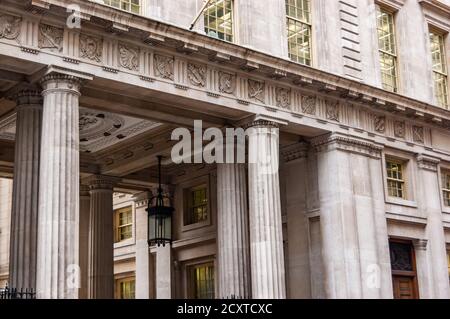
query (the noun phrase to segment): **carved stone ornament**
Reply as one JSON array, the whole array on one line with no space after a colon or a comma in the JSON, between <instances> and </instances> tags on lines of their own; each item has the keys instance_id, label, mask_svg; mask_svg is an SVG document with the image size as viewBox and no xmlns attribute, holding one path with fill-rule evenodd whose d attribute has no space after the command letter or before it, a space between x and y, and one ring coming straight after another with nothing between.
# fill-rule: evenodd
<instances>
[{"instance_id":1,"label":"carved stone ornament","mask_svg":"<svg viewBox=\"0 0 450 319\"><path fill-rule=\"evenodd\" d=\"M236 80L234 75L229 73L219 71L219 91L222 93L233 94L235 89L236 84L235 82Z\"/></svg>"},{"instance_id":2,"label":"carved stone ornament","mask_svg":"<svg viewBox=\"0 0 450 319\"><path fill-rule=\"evenodd\" d=\"M202 65L192 64L194 63L188 63L187 67L188 73L188 78L191 84L195 86L201 87L205 87L206 85L206 74L207 70L206 66Z\"/></svg>"},{"instance_id":3,"label":"carved stone ornament","mask_svg":"<svg viewBox=\"0 0 450 319\"><path fill-rule=\"evenodd\" d=\"M167 79L174 80L174 58L172 57L155 54L154 57L154 68L156 76Z\"/></svg>"},{"instance_id":4,"label":"carved stone ornament","mask_svg":"<svg viewBox=\"0 0 450 319\"><path fill-rule=\"evenodd\" d=\"M422 127L417 126L413 126L413 141L419 143L424 143L424 128Z\"/></svg>"},{"instance_id":5,"label":"carved stone ornament","mask_svg":"<svg viewBox=\"0 0 450 319\"><path fill-rule=\"evenodd\" d=\"M401 121L395 121L394 124L394 133L395 137L400 138L405 138L406 132L406 126L405 122Z\"/></svg>"},{"instance_id":6,"label":"carved stone ornament","mask_svg":"<svg viewBox=\"0 0 450 319\"><path fill-rule=\"evenodd\" d=\"M0 15L0 39L3 38L7 39L12 40L16 39L19 36L21 28L20 29L21 19L22 18L9 15Z\"/></svg>"},{"instance_id":7,"label":"carved stone ornament","mask_svg":"<svg viewBox=\"0 0 450 319\"><path fill-rule=\"evenodd\" d=\"M384 116L379 116L375 115L374 118L374 128L376 132L381 133L385 133L386 129L386 117Z\"/></svg>"},{"instance_id":8,"label":"carved stone ornament","mask_svg":"<svg viewBox=\"0 0 450 319\"><path fill-rule=\"evenodd\" d=\"M119 45L119 64L124 68L134 71L139 71L139 49L136 47L134 47L121 43Z\"/></svg>"},{"instance_id":9,"label":"carved stone ornament","mask_svg":"<svg viewBox=\"0 0 450 319\"><path fill-rule=\"evenodd\" d=\"M249 79L248 82L249 91L248 92L248 96L250 99L254 99L262 103L265 103L265 83L263 82Z\"/></svg>"},{"instance_id":10,"label":"carved stone ornament","mask_svg":"<svg viewBox=\"0 0 450 319\"><path fill-rule=\"evenodd\" d=\"M291 92L290 90L285 88L281 88L277 87L276 90L276 102L278 107L285 108L289 108L291 104Z\"/></svg>"},{"instance_id":11,"label":"carved stone ornament","mask_svg":"<svg viewBox=\"0 0 450 319\"><path fill-rule=\"evenodd\" d=\"M302 106L301 104L302 111L303 113L311 115L315 115L316 113L316 98L312 96L303 96L302 99Z\"/></svg>"},{"instance_id":12,"label":"carved stone ornament","mask_svg":"<svg viewBox=\"0 0 450 319\"><path fill-rule=\"evenodd\" d=\"M44 24L40 24L39 29L39 33L38 44L39 48L55 49L59 51L62 51L62 46L64 34L64 29Z\"/></svg>"},{"instance_id":13,"label":"carved stone ornament","mask_svg":"<svg viewBox=\"0 0 450 319\"><path fill-rule=\"evenodd\" d=\"M80 58L84 58L98 62L101 62L102 56L102 41L101 39L82 34L80 36Z\"/></svg>"},{"instance_id":14,"label":"carved stone ornament","mask_svg":"<svg viewBox=\"0 0 450 319\"><path fill-rule=\"evenodd\" d=\"M339 122L340 120L339 108L339 104L338 102L326 101L326 116L328 120L336 121Z\"/></svg>"}]
</instances>

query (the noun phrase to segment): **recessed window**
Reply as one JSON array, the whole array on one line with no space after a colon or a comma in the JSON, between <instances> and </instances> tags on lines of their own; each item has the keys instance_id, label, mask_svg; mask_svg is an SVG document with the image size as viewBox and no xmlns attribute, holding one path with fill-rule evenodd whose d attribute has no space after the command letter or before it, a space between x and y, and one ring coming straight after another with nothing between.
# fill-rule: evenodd
<instances>
[{"instance_id":1,"label":"recessed window","mask_svg":"<svg viewBox=\"0 0 450 319\"><path fill-rule=\"evenodd\" d=\"M382 83L383 89L393 92L398 92L397 60L397 55L395 33L394 14L377 5L377 23L378 35L379 49Z\"/></svg>"},{"instance_id":2,"label":"recessed window","mask_svg":"<svg viewBox=\"0 0 450 319\"><path fill-rule=\"evenodd\" d=\"M450 280L450 250L448 250L447 253L447 258L448 268L449 282Z\"/></svg>"},{"instance_id":3,"label":"recessed window","mask_svg":"<svg viewBox=\"0 0 450 319\"><path fill-rule=\"evenodd\" d=\"M406 199L406 184L405 180L404 175L405 164L400 162L387 159L386 162L387 181L388 195L391 197Z\"/></svg>"},{"instance_id":4,"label":"recessed window","mask_svg":"<svg viewBox=\"0 0 450 319\"><path fill-rule=\"evenodd\" d=\"M211 0L204 12L204 23L205 33L209 36L229 42L233 42L233 0Z\"/></svg>"},{"instance_id":5,"label":"recessed window","mask_svg":"<svg viewBox=\"0 0 450 319\"><path fill-rule=\"evenodd\" d=\"M443 193L444 205L450 207L450 172L446 171L445 171L441 173L442 177L442 183Z\"/></svg>"},{"instance_id":6,"label":"recessed window","mask_svg":"<svg viewBox=\"0 0 450 319\"><path fill-rule=\"evenodd\" d=\"M120 279L116 280L116 299L135 299L135 279L134 277L130 277L128 278Z\"/></svg>"},{"instance_id":7,"label":"recessed window","mask_svg":"<svg viewBox=\"0 0 450 319\"><path fill-rule=\"evenodd\" d=\"M196 299L215 299L214 276L214 267L213 263L208 263L199 265L191 266L189 270L190 276L191 298Z\"/></svg>"},{"instance_id":8,"label":"recessed window","mask_svg":"<svg viewBox=\"0 0 450 319\"><path fill-rule=\"evenodd\" d=\"M132 210L132 206L123 208L115 210L115 242L120 242L132 238L132 227L133 223Z\"/></svg>"},{"instance_id":9,"label":"recessed window","mask_svg":"<svg viewBox=\"0 0 450 319\"><path fill-rule=\"evenodd\" d=\"M301 64L310 66L312 62L311 43L312 30L311 21L311 7L310 0L286 0L287 29L289 58L292 60Z\"/></svg>"},{"instance_id":10,"label":"recessed window","mask_svg":"<svg viewBox=\"0 0 450 319\"><path fill-rule=\"evenodd\" d=\"M107 5L121 9L127 11L138 14L140 13L140 0L103 0L103 2Z\"/></svg>"},{"instance_id":11,"label":"recessed window","mask_svg":"<svg viewBox=\"0 0 450 319\"><path fill-rule=\"evenodd\" d=\"M448 108L448 77L446 61L445 52L445 42L444 35L436 32L430 31L430 39L433 69L434 84L435 94L436 100L438 105L443 108Z\"/></svg>"},{"instance_id":12,"label":"recessed window","mask_svg":"<svg viewBox=\"0 0 450 319\"><path fill-rule=\"evenodd\" d=\"M199 223L204 222L208 220L208 193L206 184L200 186L194 187L187 190L186 193L187 198L186 219L185 225L190 225Z\"/></svg>"}]
</instances>

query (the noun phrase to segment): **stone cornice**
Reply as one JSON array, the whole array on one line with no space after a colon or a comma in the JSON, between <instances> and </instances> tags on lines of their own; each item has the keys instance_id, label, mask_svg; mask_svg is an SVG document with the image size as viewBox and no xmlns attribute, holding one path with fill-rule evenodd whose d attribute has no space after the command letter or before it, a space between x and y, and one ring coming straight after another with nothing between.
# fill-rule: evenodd
<instances>
[{"instance_id":1,"label":"stone cornice","mask_svg":"<svg viewBox=\"0 0 450 319\"><path fill-rule=\"evenodd\" d=\"M225 42L194 32L149 18L136 15L95 3L79 0L74 0L70 3L80 6L82 17L95 17L95 21L107 28L120 26L121 31L131 40L147 43L156 43L162 47L173 48L173 44L178 43L175 47L188 46L195 49L196 54L206 55L210 61L219 61L224 65L237 67L241 70L248 70L247 65L252 65L252 73L269 77L273 79L275 74L279 82L300 85L308 83L309 88L317 90L327 90L336 96L351 96L356 102L372 106L381 104L389 111L396 112L405 116L418 117L437 126L450 127L450 111L410 98L396 94L340 76L297 64L287 59L271 56L267 54L234 44ZM67 15L65 9L68 1L60 0L39 0L40 8L47 6L53 8L46 15L58 15L65 20ZM18 6L16 4L12 4L8 7Z\"/></svg>"},{"instance_id":2,"label":"stone cornice","mask_svg":"<svg viewBox=\"0 0 450 319\"><path fill-rule=\"evenodd\" d=\"M437 172L440 161L439 159L421 154L420 153L417 157L417 159L418 167L421 169Z\"/></svg>"},{"instance_id":3,"label":"stone cornice","mask_svg":"<svg viewBox=\"0 0 450 319\"><path fill-rule=\"evenodd\" d=\"M152 197L153 196L151 192L141 192L143 193L139 193L133 196L133 199L135 203L135 207L138 208L146 207L147 206L149 201Z\"/></svg>"},{"instance_id":4,"label":"stone cornice","mask_svg":"<svg viewBox=\"0 0 450 319\"><path fill-rule=\"evenodd\" d=\"M293 144L292 144L282 148L281 151L285 164L286 163L292 162L299 159L306 158L308 157L309 144L305 142L301 142Z\"/></svg>"},{"instance_id":5,"label":"stone cornice","mask_svg":"<svg viewBox=\"0 0 450 319\"><path fill-rule=\"evenodd\" d=\"M88 184L90 189L90 191L99 190L113 190L114 186L122 179L116 177L100 175L92 175L83 180L83 184Z\"/></svg>"},{"instance_id":6,"label":"stone cornice","mask_svg":"<svg viewBox=\"0 0 450 319\"><path fill-rule=\"evenodd\" d=\"M424 239L417 239L413 240L414 249L418 250L425 251L427 250L428 243L428 240Z\"/></svg>"},{"instance_id":7,"label":"stone cornice","mask_svg":"<svg viewBox=\"0 0 450 319\"><path fill-rule=\"evenodd\" d=\"M321 136L320 136L311 140L311 145L315 148L317 152L324 152L335 149L339 150L358 154L378 159L380 159L382 154L383 146L370 142L361 140L354 138L341 135L339 134L331 133Z\"/></svg>"}]
</instances>

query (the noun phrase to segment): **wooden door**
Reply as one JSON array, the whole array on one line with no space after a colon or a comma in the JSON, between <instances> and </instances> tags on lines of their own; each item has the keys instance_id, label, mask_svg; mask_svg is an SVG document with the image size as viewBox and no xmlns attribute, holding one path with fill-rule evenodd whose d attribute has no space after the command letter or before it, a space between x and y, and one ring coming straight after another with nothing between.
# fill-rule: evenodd
<instances>
[{"instance_id":1,"label":"wooden door","mask_svg":"<svg viewBox=\"0 0 450 319\"><path fill-rule=\"evenodd\" d=\"M394 274L393 278L394 298L395 299L416 299L418 298L415 285L415 281L414 277L400 276L395 276Z\"/></svg>"},{"instance_id":2,"label":"wooden door","mask_svg":"<svg viewBox=\"0 0 450 319\"><path fill-rule=\"evenodd\" d=\"M412 243L413 242L392 239L390 241L390 252L391 262L394 299L418 299L419 297L417 279L417 274L414 250Z\"/></svg>"}]
</instances>

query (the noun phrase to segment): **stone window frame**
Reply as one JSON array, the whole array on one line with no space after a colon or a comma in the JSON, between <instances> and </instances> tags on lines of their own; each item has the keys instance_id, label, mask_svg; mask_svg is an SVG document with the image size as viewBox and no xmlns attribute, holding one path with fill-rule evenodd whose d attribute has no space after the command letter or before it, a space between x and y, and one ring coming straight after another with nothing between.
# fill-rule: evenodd
<instances>
[{"instance_id":1,"label":"stone window frame","mask_svg":"<svg viewBox=\"0 0 450 319\"><path fill-rule=\"evenodd\" d=\"M440 193L442 209L442 212L446 214L450 214L450 206L446 205L446 203L444 201L444 194L443 176L446 172L446 174L450 174L450 163L448 164L442 164L442 162L439 166L438 173L439 183L439 187L441 191Z\"/></svg>"},{"instance_id":2,"label":"stone window frame","mask_svg":"<svg viewBox=\"0 0 450 319\"><path fill-rule=\"evenodd\" d=\"M113 215L114 221L113 225L114 229L114 249L115 249L127 246L134 245L136 240L136 224L135 215L136 217L135 211L136 213L135 205L133 201L124 201L124 202L117 204L113 206ZM122 241L116 242L116 216L115 214L117 210L125 208L131 206L132 212L132 237L128 239Z\"/></svg>"},{"instance_id":3,"label":"stone window frame","mask_svg":"<svg viewBox=\"0 0 450 319\"><path fill-rule=\"evenodd\" d=\"M134 297L136 296L136 277L134 273L127 272L119 275L114 278L114 298L117 299L121 299L123 298L119 298L121 292L120 289L120 283L126 282L130 282L134 281ZM136 298L131 298L131 299L135 299Z\"/></svg>"},{"instance_id":4,"label":"stone window frame","mask_svg":"<svg viewBox=\"0 0 450 319\"><path fill-rule=\"evenodd\" d=\"M388 204L410 207L414 208L418 208L418 205L416 201L416 196L417 192L416 187L416 178L415 169L414 169L416 161L413 155L407 155L401 151L395 150L391 150L384 152L382 159L382 174L383 178L384 192L385 202ZM386 167L386 162L390 159L396 162L400 162L404 164L404 169L403 173L405 182L405 188L406 194L405 198L398 198L389 196L387 179L388 180L387 172Z\"/></svg>"},{"instance_id":5,"label":"stone window frame","mask_svg":"<svg viewBox=\"0 0 450 319\"><path fill-rule=\"evenodd\" d=\"M182 211L180 215L181 221L182 232L185 232L197 229L206 227L211 226L212 222L212 203L211 180L209 175L205 175L193 179L181 185L182 191ZM208 205L207 208L208 212L206 220L198 223L190 224L186 224L187 212L188 204L188 199L186 195L188 190L201 185L206 185Z\"/></svg>"},{"instance_id":6,"label":"stone window frame","mask_svg":"<svg viewBox=\"0 0 450 319\"><path fill-rule=\"evenodd\" d=\"M191 276L190 272L193 267L198 266L209 264L213 265L214 269L214 289L215 299L218 295L218 271L217 266L216 259L215 255L209 255L207 256L193 259L184 261L182 265L182 280L184 284L184 290L183 288L184 297L191 298L194 294L191 280Z\"/></svg>"}]
</instances>

